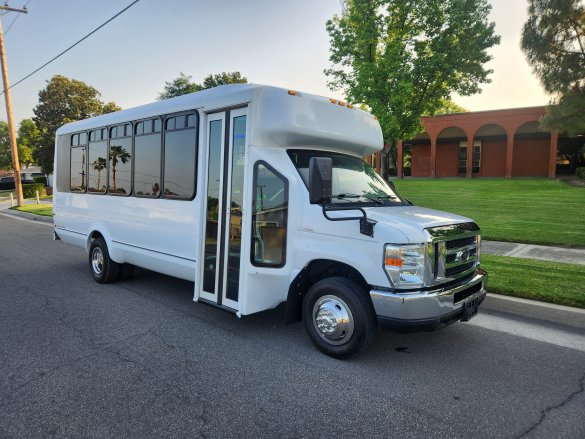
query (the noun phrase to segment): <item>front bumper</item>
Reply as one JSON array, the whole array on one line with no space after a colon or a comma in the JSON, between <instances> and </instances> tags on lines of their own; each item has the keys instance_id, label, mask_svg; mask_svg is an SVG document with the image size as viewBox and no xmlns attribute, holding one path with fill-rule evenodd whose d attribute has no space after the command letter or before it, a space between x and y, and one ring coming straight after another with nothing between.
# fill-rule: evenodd
<instances>
[{"instance_id":1,"label":"front bumper","mask_svg":"<svg viewBox=\"0 0 585 439\"><path fill-rule=\"evenodd\" d=\"M377 290L371 290L370 294L380 326L386 329L402 332L408 332L424 330L433 330L454 322L460 320L463 314L463 304L467 301L477 299L481 303L486 295L485 284L488 274L479 268L476 273L470 281L462 285L449 289L441 289L408 294Z\"/></svg>"}]
</instances>

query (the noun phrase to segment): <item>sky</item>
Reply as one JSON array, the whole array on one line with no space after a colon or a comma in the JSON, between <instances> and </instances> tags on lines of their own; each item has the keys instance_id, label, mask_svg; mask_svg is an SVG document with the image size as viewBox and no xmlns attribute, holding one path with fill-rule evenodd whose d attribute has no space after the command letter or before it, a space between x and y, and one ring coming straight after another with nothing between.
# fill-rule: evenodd
<instances>
[{"instance_id":1,"label":"sky","mask_svg":"<svg viewBox=\"0 0 585 439\"><path fill-rule=\"evenodd\" d=\"M239 70L250 82L280 86L341 99L343 93L329 90L323 70L329 67L329 39L324 23L341 10L340 0L140 0L137 4L66 54L11 90L14 116L17 123L33 115L33 109L38 103L38 93L52 76L58 74L84 81L100 91L105 102L114 101L125 109L154 101L166 83L183 72L192 76L194 81L201 82L207 74ZM9 29L17 14L13 12L1 16L4 28L9 80L12 85L65 49L128 5L132 0L30 0L27 6L28 14L21 14ZM493 7L490 18L496 25L496 31L502 38L501 44L489 51L494 58L486 67L494 70L491 84L483 85L481 94L468 97L453 96L454 101L471 111L544 105L550 101L528 66L520 49L521 30L527 15L527 0L489 0ZM9 7L21 8L28 0L9 0ZM5 105L0 104L0 119L6 120Z\"/></svg>"}]
</instances>

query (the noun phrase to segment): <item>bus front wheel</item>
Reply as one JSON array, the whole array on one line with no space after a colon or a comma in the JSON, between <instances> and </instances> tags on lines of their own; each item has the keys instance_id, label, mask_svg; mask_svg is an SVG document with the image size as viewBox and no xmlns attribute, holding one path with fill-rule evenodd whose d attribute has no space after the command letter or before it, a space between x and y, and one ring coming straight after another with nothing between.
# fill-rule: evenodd
<instances>
[{"instance_id":1,"label":"bus front wheel","mask_svg":"<svg viewBox=\"0 0 585 439\"><path fill-rule=\"evenodd\" d=\"M106 244L102 238L95 238L91 244L89 254L89 264L94 280L100 283L108 283L116 280L119 270L119 264L111 259Z\"/></svg>"},{"instance_id":2,"label":"bus front wheel","mask_svg":"<svg viewBox=\"0 0 585 439\"><path fill-rule=\"evenodd\" d=\"M334 358L343 359L352 357L369 344L374 336L377 325L373 307L366 292L361 286L349 279L341 277L334 277L321 280L312 286L307 293L303 301L303 318L306 330L311 340L320 351Z\"/></svg>"}]
</instances>

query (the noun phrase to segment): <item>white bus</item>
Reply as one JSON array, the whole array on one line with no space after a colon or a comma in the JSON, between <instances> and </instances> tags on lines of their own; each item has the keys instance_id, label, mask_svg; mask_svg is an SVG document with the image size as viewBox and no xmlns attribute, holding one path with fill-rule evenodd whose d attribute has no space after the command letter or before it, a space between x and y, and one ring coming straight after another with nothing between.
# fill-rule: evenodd
<instances>
[{"instance_id":1,"label":"white bus","mask_svg":"<svg viewBox=\"0 0 585 439\"><path fill-rule=\"evenodd\" d=\"M223 86L65 125L56 133L54 209L55 238L86 249L94 280L104 283L128 277L136 266L195 282L193 299L242 316L270 309L286 301L286 322L304 321L308 336L323 353L342 359L353 355L370 342L378 326L398 330L432 329L473 317L484 298L486 273L479 267L479 227L469 219L411 205L361 159L383 148L382 131L375 117L344 102L292 90L249 84Z\"/></svg>"}]
</instances>

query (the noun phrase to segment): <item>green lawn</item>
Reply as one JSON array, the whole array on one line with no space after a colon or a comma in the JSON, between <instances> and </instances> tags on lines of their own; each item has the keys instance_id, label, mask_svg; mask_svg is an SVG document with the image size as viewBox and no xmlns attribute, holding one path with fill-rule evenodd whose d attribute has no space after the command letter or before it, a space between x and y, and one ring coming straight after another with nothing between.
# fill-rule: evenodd
<instances>
[{"instance_id":1,"label":"green lawn","mask_svg":"<svg viewBox=\"0 0 585 439\"><path fill-rule=\"evenodd\" d=\"M417 205L455 213L472 218L480 225L484 239L554 245L585 247L585 188L569 186L557 180L543 179L410 179L401 180L393 180L399 193Z\"/></svg>"},{"instance_id":2,"label":"green lawn","mask_svg":"<svg viewBox=\"0 0 585 439\"><path fill-rule=\"evenodd\" d=\"M585 308L585 266L581 265L569 264L482 254L481 259L481 266L489 272L487 288L488 292L582 308Z\"/></svg>"},{"instance_id":3,"label":"green lawn","mask_svg":"<svg viewBox=\"0 0 585 439\"><path fill-rule=\"evenodd\" d=\"M39 215L51 217L53 213L52 212L52 204L30 204L24 206L11 208L11 209L29 213Z\"/></svg>"}]
</instances>

